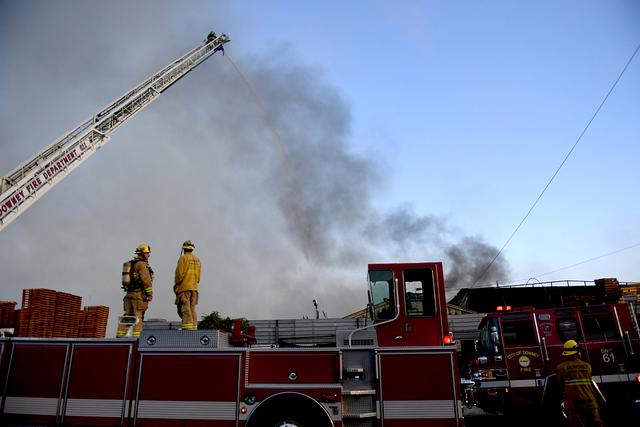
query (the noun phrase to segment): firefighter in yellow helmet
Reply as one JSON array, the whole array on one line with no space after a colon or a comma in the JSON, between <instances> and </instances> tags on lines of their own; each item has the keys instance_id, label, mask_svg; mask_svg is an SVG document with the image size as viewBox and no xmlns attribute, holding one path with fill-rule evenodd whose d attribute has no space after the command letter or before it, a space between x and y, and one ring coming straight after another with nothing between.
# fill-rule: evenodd
<instances>
[{"instance_id":1,"label":"firefighter in yellow helmet","mask_svg":"<svg viewBox=\"0 0 640 427\"><path fill-rule=\"evenodd\" d=\"M565 360L557 366L556 371L559 383L563 388L563 396L567 417L567 423L569 427L590 426L598 427L602 426L598 408L598 401L596 397L592 380L592 369L590 363L580 360L579 345L575 340L567 340L564 344L564 350L562 355Z\"/></svg>"},{"instance_id":2,"label":"firefighter in yellow helmet","mask_svg":"<svg viewBox=\"0 0 640 427\"><path fill-rule=\"evenodd\" d=\"M139 337L142 329L142 322L149 303L153 298L153 289L152 285L153 279L153 271L148 263L151 251L149 244L139 244L135 251L135 258L130 261L131 267L130 280L123 300L124 304L124 316L135 316L136 322L133 327L133 337ZM117 337L122 337L126 335L127 329L127 325L120 325L117 332Z\"/></svg>"},{"instance_id":3,"label":"firefighter in yellow helmet","mask_svg":"<svg viewBox=\"0 0 640 427\"><path fill-rule=\"evenodd\" d=\"M175 303L177 307L177 312L181 319L182 329L189 330L196 330L198 325L198 320L196 312L196 307L199 298L198 287L200 281L201 263L198 257L193 254L195 247L194 243L189 240L183 243L182 248L182 253L178 261L175 272L175 280L174 291L176 295Z\"/></svg>"}]
</instances>

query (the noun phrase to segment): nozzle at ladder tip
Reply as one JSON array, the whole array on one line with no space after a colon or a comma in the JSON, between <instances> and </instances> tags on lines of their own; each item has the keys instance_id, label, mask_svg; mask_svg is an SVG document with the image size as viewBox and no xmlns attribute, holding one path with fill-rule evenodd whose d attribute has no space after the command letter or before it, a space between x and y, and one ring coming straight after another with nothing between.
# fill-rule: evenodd
<instances>
[{"instance_id":1,"label":"nozzle at ladder tip","mask_svg":"<svg viewBox=\"0 0 640 427\"><path fill-rule=\"evenodd\" d=\"M211 31L207 36L204 43L208 43L212 41L217 40L222 44L226 43L230 41L230 39L225 33L221 33L219 37L215 32L216 31Z\"/></svg>"}]
</instances>

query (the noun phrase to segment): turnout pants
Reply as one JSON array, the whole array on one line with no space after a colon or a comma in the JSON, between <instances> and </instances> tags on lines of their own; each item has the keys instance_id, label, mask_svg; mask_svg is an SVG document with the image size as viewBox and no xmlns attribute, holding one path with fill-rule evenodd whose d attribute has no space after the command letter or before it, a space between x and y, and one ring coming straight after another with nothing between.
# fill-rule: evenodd
<instances>
[{"instance_id":1,"label":"turnout pants","mask_svg":"<svg viewBox=\"0 0 640 427\"><path fill-rule=\"evenodd\" d=\"M133 337L139 337L142 329L142 322L146 311L148 307L148 302L143 299L142 291L135 291L133 292L128 292L123 299L124 311L124 316L136 316L136 322L133 327ZM124 337L127 332L128 326L120 324L117 331L117 337Z\"/></svg>"},{"instance_id":2,"label":"turnout pants","mask_svg":"<svg viewBox=\"0 0 640 427\"><path fill-rule=\"evenodd\" d=\"M567 409L567 423L568 427L602 427L602 422L600 418L598 408L580 408L578 409Z\"/></svg>"},{"instance_id":3,"label":"turnout pants","mask_svg":"<svg viewBox=\"0 0 640 427\"><path fill-rule=\"evenodd\" d=\"M178 314L181 317L182 329L189 330L197 330L197 326L198 318L196 312L196 306L198 302L198 291L184 291L177 294L175 302Z\"/></svg>"}]
</instances>

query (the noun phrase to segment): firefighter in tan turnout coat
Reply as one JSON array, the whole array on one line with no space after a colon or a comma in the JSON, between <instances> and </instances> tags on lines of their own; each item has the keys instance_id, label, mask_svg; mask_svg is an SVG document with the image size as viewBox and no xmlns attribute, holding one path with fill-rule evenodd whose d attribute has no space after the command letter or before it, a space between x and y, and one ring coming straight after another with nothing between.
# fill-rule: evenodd
<instances>
[{"instance_id":1,"label":"firefighter in tan turnout coat","mask_svg":"<svg viewBox=\"0 0 640 427\"><path fill-rule=\"evenodd\" d=\"M182 254L179 258L175 272L175 280L174 291L176 295L175 303L177 307L178 316L180 316L183 330L197 330L197 320L196 307L199 297L198 290L198 286L200 279L201 263L198 257L193 254L195 247L194 243L189 240L183 243L182 248Z\"/></svg>"},{"instance_id":2,"label":"firefighter in tan turnout coat","mask_svg":"<svg viewBox=\"0 0 640 427\"><path fill-rule=\"evenodd\" d=\"M136 258L129 262L130 266L130 278L124 286L127 295L123 298L124 308L124 316L135 316L136 322L133 326L133 337L139 337L142 326L142 322L149 303L153 298L153 271L148 263L151 251L149 244L140 244L135 251ZM118 326L117 337L123 337L126 335L128 326L122 324Z\"/></svg>"},{"instance_id":3,"label":"firefighter in tan turnout coat","mask_svg":"<svg viewBox=\"0 0 640 427\"><path fill-rule=\"evenodd\" d=\"M599 427L603 425L599 414L598 403L592 380L592 369L590 364L581 360L579 356L579 344L574 340L569 340L564 343L564 350L562 355L566 360L557 366L556 371L558 379L563 388L564 397L567 420L568 427Z\"/></svg>"}]
</instances>

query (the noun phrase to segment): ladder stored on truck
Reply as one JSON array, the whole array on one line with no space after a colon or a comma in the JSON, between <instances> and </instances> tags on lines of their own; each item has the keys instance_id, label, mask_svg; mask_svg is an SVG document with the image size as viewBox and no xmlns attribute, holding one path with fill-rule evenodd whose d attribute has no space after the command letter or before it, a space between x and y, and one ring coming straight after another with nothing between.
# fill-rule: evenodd
<instances>
[{"instance_id":1,"label":"ladder stored on truck","mask_svg":"<svg viewBox=\"0 0 640 427\"><path fill-rule=\"evenodd\" d=\"M10 223L54 186L94 153L109 140L110 134L123 123L152 102L169 87L217 51L223 50L223 45L231 40L223 33L217 37L212 31L205 41L145 80L134 88L130 90L88 119L20 165L11 172L0 179L0 231Z\"/></svg>"}]
</instances>

